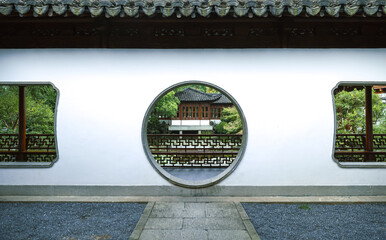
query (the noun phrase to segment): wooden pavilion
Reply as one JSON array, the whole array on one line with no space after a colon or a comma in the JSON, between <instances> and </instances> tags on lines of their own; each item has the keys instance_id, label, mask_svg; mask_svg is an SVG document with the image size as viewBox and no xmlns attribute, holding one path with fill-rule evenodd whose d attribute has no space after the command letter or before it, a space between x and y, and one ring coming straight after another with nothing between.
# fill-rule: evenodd
<instances>
[{"instance_id":1,"label":"wooden pavilion","mask_svg":"<svg viewBox=\"0 0 386 240\"><path fill-rule=\"evenodd\" d=\"M175 95L180 101L176 117L169 119L169 130L174 132L185 133L200 133L203 131L213 131L213 124L218 124L222 115L222 111L224 108L233 106L233 104L226 96L221 93L206 93L189 87L176 93Z\"/></svg>"}]
</instances>

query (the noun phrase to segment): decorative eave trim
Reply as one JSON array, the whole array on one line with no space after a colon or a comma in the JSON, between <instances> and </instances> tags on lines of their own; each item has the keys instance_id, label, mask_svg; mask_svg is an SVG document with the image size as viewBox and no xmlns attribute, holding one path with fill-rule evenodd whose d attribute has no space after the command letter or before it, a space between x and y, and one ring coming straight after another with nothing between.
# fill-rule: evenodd
<instances>
[{"instance_id":1,"label":"decorative eave trim","mask_svg":"<svg viewBox=\"0 0 386 240\"><path fill-rule=\"evenodd\" d=\"M291 16L297 16L302 13L308 16L318 16L322 17L326 15L339 17L339 14L344 12L347 16L352 16L358 13L363 13L363 16L379 16L386 15L386 0L0 0L0 14L5 15L10 15L15 11L21 16L30 13L32 10L34 16L55 16L53 15L66 16L70 11L74 16L79 16L83 14L89 14L93 17L99 16L103 14L107 17L148 17L159 14L164 17L193 17L199 16L208 17L214 15L221 17L229 15L236 17L266 17L269 13L280 18L286 9Z\"/></svg>"}]
</instances>

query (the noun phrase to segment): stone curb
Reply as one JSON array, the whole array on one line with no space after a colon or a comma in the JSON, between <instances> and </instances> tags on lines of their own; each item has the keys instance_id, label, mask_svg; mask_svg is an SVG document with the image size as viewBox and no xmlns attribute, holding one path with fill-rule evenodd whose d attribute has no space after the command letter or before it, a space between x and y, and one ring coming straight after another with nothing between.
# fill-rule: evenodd
<instances>
[{"instance_id":1,"label":"stone curb","mask_svg":"<svg viewBox=\"0 0 386 240\"><path fill-rule=\"evenodd\" d=\"M154 196L152 197L146 196L72 196L0 196L0 202L132 202L143 203L159 201L180 202L244 202L267 203L386 203L386 196L317 196L295 197L280 197L282 196L274 197L191 197L169 196L160 197Z\"/></svg>"},{"instance_id":2,"label":"stone curb","mask_svg":"<svg viewBox=\"0 0 386 240\"><path fill-rule=\"evenodd\" d=\"M138 240L147 222L151 212L154 206L155 202L149 202L145 208L139 220L130 237L129 240Z\"/></svg>"},{"instance_id":3,"label":"stone curb","mask_svg":"<svg viewBox=\"0 0 386 240\"><path fill-rule=\"evenodd\" d=\"M261 240L256 231L250 219L242 206L240 202L234 202L234 203L239 214L251 238L251 240Z\"/></svg>"}]
</instances>

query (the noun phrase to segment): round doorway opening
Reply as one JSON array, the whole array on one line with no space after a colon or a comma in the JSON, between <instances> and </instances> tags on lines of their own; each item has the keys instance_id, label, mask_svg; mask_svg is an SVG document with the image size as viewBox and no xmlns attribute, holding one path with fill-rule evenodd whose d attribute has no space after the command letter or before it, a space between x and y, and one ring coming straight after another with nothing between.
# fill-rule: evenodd
<instances>
[{"instance_id":1,"label":"round doorway opening","mask_svg":"<svg viewBox=\"0 0 386 240\"><path fill-rule=\"evenodd\" d=\"M231 95L221 88L211 83L198 81L186 81L174 85L161 92L153 101L147 110L142 124L142 139L144 150L150 162L157 172L169 181L176 185L193 188L206 187L218 183L234 171L245 152L247 139L247 126L245 117L239 105Z\"/></svg>"}]
</instances>

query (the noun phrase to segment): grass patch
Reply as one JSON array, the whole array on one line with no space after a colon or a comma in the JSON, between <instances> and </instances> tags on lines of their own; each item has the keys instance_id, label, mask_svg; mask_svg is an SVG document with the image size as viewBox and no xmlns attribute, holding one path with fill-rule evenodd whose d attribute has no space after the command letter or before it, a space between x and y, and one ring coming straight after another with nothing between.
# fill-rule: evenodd
<instances>
[{"instance_id":1,"label":"grass patch","mask_svg":"<svg viewBox=\"0 0 386 240\"><path fill-rule=\"evenodd\" d=\"M309 204L302 204L304 205L300 205L299 208L299 209L306 210L310 210L311 208L307 205Z\"/></svg>"}]
</instances>

